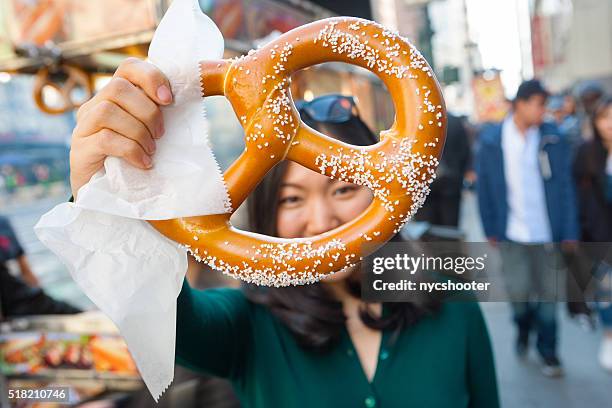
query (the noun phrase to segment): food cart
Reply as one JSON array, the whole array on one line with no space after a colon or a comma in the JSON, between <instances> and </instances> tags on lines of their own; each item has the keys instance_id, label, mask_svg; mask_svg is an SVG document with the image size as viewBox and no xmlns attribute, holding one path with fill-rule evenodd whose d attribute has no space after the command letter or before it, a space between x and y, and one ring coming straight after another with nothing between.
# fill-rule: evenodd
<instances>
[{"instance_id":1,"label":"food cart","mask_svg":"<svg viewBox=\"0 0 612 408\"><path fill-rule=\"evenodd\" d=\"M68 406L103 397L109 393L127 393L142 389L143 384L125 343L118 333L116 328L105 316L98 312L87 312L76 315L64 316L29 316L0 323L0 406L28 402L9 398L8 389L44 389L56 386L68 387Z\"/></svg>"}]
</instances>

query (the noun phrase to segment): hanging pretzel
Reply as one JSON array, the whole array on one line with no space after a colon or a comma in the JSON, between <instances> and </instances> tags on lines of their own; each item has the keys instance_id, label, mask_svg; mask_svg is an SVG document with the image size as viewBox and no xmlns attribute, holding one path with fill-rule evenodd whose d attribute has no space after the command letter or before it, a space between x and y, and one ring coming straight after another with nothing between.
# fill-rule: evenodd
<instances>
[{"instance_id":1,"label":"hanging pretzel","mask_svg":"<svg viewBox=\"0 0 612 408\"><path fill-rule=\"evenodd\" d=\"M263 47L235 60L209 61L200 63L202 88L206 95L226 95L245 130L246 149L224 174L233 208L238 208L267 172L285 158L330 177L369 187L375 196L371 205L355 220L320 235L301 239L282 239L236 230L229 222L231 214L202 216L150 222L161 233L186 246L195 257L212 267L249 282L271 286L283 286L315 282L327 274L357 263L389 240L424 202L444 144L446 121L444 102L437 82L425 59L407 40L375 23L363 19L338 17L318 21L290 31ZM358 65L378 75L387 87L393 100L396 114L393 126L382 133L378 144L360 147L343 143L315 131L302 122L294 106L289 89L291 75L298 70L327 61L337 61Z\"/></svg>"},{"instance_id":2,"label":"hanging pretzel","mask_svg":"<svg viewBox=\"0 0 612 408\"><path fill-rule=\"evenodd\" d=\"M93 96L94 91L91 79L87 73L81 69L65 63L51 69L48 67L41 68L36 75L33 90L33 96L36 104L41 111L50 114L61 114L76 109ZM46 88L54 88L60 103L56 106L49 104L44 94ZM76 101L73 92L78 89L83 89L84 95ZM56 77L61 77L58 81Z\"/></svg>"}]
</instances>

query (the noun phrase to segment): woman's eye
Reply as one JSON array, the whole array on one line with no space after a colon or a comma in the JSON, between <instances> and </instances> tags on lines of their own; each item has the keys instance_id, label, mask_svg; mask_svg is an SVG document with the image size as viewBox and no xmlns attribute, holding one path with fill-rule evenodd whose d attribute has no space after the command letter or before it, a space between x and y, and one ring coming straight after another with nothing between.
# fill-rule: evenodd
<instances>
[{"instance_id":1,"label":"woman's eye","mask_svg":"<svg viewBox=\"0 0 612 408\"><path fill-rule=\"evenodd\" d=\"M354 186L346 185L348 186L343 186L336 189L333 193L335 195L343 195L348 194L357 190L358 187Z\"/></svg>"},{"instance_id":2,"label":"woman's eye","mask_svg":"<svg viewBox=\"0 0 612 408\"><path fill-rule=\"evenodd\" d=\"M281 198L279 201L279 205L294 205L300 202L301 198L298 196L288 196Z\"/></svg>"}]
</instances>

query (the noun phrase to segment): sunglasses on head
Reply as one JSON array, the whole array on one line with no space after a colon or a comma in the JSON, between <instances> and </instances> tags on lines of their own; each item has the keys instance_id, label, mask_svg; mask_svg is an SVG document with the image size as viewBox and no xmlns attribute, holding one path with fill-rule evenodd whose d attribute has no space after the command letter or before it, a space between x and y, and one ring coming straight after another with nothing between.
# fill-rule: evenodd
<instances>
[{"instance_id":1,"label":"sunglasses on head","mask_svg":"<svg viewBox=\"0 0 612 408\"><path fill-rule=\"evenodd\" d=\"M317 122L338 123L348 122L354 116L353 111L356 107L354 97L334 94L318 97L310 101L297 101L295 105L301 117L305 115L309 118Z\"/></svg>"}]
</instances>

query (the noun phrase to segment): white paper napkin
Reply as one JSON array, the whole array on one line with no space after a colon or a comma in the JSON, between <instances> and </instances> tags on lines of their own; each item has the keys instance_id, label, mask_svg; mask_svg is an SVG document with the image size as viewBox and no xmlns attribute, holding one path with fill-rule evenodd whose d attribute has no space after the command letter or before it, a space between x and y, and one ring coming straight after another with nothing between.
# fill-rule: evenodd
<instances>
[{"instance_id":1,"label":"white paper napkin","mask_svg":"<svg viewBox=\"0 0 612 408\"><path fill-rule=\"evenodd\" d=\"M207 125L200 88L199 61L221 59L223 54L224 39L215 24L201 11L197 0L174 0L157 28L149 50L149 60L162 70L170 81L174 98L173 105L162 108L166 133L157 142L157 150L153 158L154 168L147 171L137 169L121 159L110 157L105 160L104 167L79 191L76 203L62 203L42 216L35 228L38 238L62 260L81 289L116 324L125 340L146 385L156 402L173 379L175 351L176 302L187 267L187 255L184 249L160 234L144 220L153 220L231 212L231 205L222 174L208 143Z\"/></svg>"}]
</instances>

